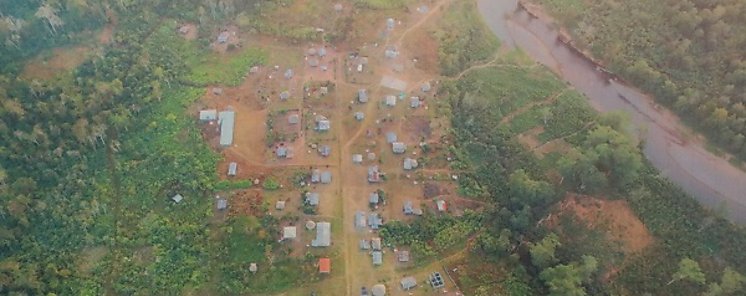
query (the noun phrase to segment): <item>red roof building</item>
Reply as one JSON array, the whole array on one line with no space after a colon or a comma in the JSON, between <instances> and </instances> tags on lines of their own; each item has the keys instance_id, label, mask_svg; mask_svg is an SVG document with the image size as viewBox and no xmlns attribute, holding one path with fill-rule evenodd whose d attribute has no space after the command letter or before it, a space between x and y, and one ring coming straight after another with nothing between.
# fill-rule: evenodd
<instances>
[{"instance_id":1,"label":"red roof building","mask_svg":"<svg viewBox=\"0 0 746 296\"><path fill-rule=\"evenodd\" d=\"M326 273L326 274L330 273L331 267L331 262L329 258L320 258L318 263L319 267L319 273Z\"/></svg>"}]
</instances>

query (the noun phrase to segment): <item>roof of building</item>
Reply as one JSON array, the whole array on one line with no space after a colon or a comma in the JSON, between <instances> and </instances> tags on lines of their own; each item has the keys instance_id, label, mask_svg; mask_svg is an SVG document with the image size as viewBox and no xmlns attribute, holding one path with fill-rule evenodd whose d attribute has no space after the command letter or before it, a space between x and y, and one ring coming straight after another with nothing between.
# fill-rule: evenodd
<instances>
[{"instance_id":1,"label":"roof of building","mask_svg":"<svg viewBox=\"0 0 746 296\"><path fill-rule=\"evenodd\" d=\"M291 124L298 124L300 121L300 116L297 114L292 114L288 116L288 123Z\"/></svg>"},{"instance_id":2,"label":"roof of building","mask_svg":"<svg viewBox=\"0 0 746 296\"><path fill-rule=\"evenodd\" d=\"M371 161L376 159L376 154L372 152L368 153L367 156L368 160L372 160Z\"/></svg>"},{"instance_id":3,"label":"roof of building","mask_svg":"<svg viewBox=\"0 0 746 296\"><path fill-rule=\"evenodd\" d=\"M414 169L418 167L418 161L415 159L409 158L405 158L404 161L403 166L404 170L410 170Z\"/></svg>"},{"instance_id":4,"label":"roof of building","mask_svg":"<svg viewBox=\"0 0 746 296\"><path fill-rule=\"evenodd\" d=\"M320 197L319 193L313 192L307 192L305 198L306 198L306 202L310 205L315 206L319 205Z\"/></svg>"},{"instance_id":5,"label":"roof of building","mask_svg":"<svg viewBox=\"0 0 746 296\"><path fill-rule=\"evenodd\" d=\"M221 199L223 198L219 199L218 199L216 203L216 208L219 210L223 210L227 208L228 204L226 199Z\"/></svg>"},{"instance_id":6,"label":"roof of building","mask_svg":"<svg viewBox=\"0 0 746 296\"><path fill-rule=\"evenodd\" d=\"M321 145L318 150L321 155L321 156L328 157L331 153L331 147L328 145Z\"/></svg>"},{"instance_id":7,"label":"roof of building","mask_svg":"<svg viewBox=\"0 0 746 296\"><path fill-rule=\"evenodd\" d=\"M329 120L321 120L317 122L317 130L322 131L326 131L330 129L331 124Z\"/></svg>"},{"instance_id":8,"label":"roof of building","mask_svg":"<svg viewBox=\"0 0 746 296\"><path fill-rule=\"evenodd\" d=\"M359 89L358 92L358 101L362 103L364 103L368 101L368 97L367 90L365 89Z\"/></svg>"},{"instance_id":9,"label":"roof of building","mask_svg":"<svg viewBox=\"0 0 746 296\"><path fill-rule=\"evenodd\" d=\"M368 169L368 181L371 182L380 182L380 174L378 166L370 166Z\"/></svg>"},{"instance_id":10,"label":"roof of building","mask_svg":"<svg viewBox=\"0 0 746 296\"><path fill-rule=\"evenodd\" d=\"M371 247L373 250L380 251L382 248L382 241L380 237L375 237L371 239Z\"/></svg>"},{"instance_id":11,"label":"roof of building","mask_svg":"<svg viewBox=\"0 0 746 296\"><path fill-rule=\"evenodd\" d=\"M316 239L312 240L311 245L314 247L327 247L331 245L331 224L328 222L318 222L316 226L317 234Z\"/></svg>"},{"instance_id":12,"label":"roof of building","mask_svg":"<svg viewBox=\"0 0 746 296\"><path fill-rule=\"evenodd\" d=\"M404 278L403 277L400 281L401 287L403 290L408 290L413 288L417 286L417 282L415 278L413 276L409 276Z\"/></svg>"},{"instance_id":13,"label":"roof of building","mask_svg":"<svg viewBox=\"0 0 746 296\"><path fill-rule=\"evenodd\" d=\"M317 49L313 47L312 47L307 50L307 55L312 56L316 55L317 53Z\"/></svg>"},{"instance_id":14,"label":"roof of building","mask_svg":"<svg viewBox=\"0 0 746 296\"><path fill-rule=\"evenodd\" d=\"M185 198L180 194L177 194L170 198L174 201L174 202L179 203Z\"/></svg>"},{"instance_id":15,"label":"roof of building","mask_svg":"<svg viewBox=\"0 0 746 296\"><path fill-rule=\"evenodd\" d=\"M370 241L368 240L362 239L364 240L360 240L359 245L360 249L365 250L369 250L371 248Z\"/></svg>"},{"instance_id":16,"label":"roof of building","mask_svg":"<svg viewBox=\"0 0 746 296\"><path fill-rule=\"evenodd\" d=\"M223 93L223 88L218 87L214 87L213 89L212 87L212 93L215 95L222 95Z\"/></svg>"},{"instance_id":17,"label":"roof of building","mask_svg":"<svg viewBox=\"0 0 746 296\"><path fill-rule=\"evenodd\" d=\"M367 227L367 219L366 221L365 213L361 211L357 211L355 214L355 226L359 228L363 228Z\"/></svg>"},{"instance_id":18,"label":"roof of building","mask_svg":"<svg viewBox=\"0 0 746 296\"><path fill-rule=\"evenodd\" d=\"M445 200L438 200L436 201L437 209L440 211L446 211L447 209L447 205Z\"/></svg>"},{"instance_id":19,"label":"roof of building","mask_svg":"<svg viewBox=\"0 0 746 296\"><path fill-rule=\"evenodd\" d=\"M287 79L291 79L294 75L294 73L292 69L287 69L284 74L284 77Z\"/></svg>"},{"instance_id":20,"label":"roof of building","mask_svg":"<svg viewBox=\"0 0 746 296\"><path fill-rule=\"evenodd\" d=\"M321 173L321 183L324 184L330 184L332 180L332 173L329 171L325 171Z\"/></svg>"},{"instance_id":21,"label":"roof of building","mask_svg":"<svg viewBox=\"0 0 746 296\"><path fill-rule=\"evenodd\" d=\"M380 197L377 191L373 192L369 195L369 203L372 204L378 204L379 202L379 197Z\"/></svg>"},{"instance_id":22,"label":"roof of building","mask_svg":"<svg viewBox=\"0 0 746 296\"><path fill-rule=\"evenodd\" d=\"M237 173L237 164L236 162L232 162L229 164L228 171L228 175L231 176L235 176Z\"/></svg>"},{"instance_id":23,"label":"roof of building","mask_svg":"<svg viewBox=\"0 0 746 296\"><path fill-rule=\"evenodd\" d=\"M409 251L403 250L401 251L399 251L397 255L399 263L400 262L408 262L410 259L410 255Z\"/></svg>"},{"instance_id":24,"label":"roof of building","mask_svg":"<svg viewBox=\"0 0 746 296\"><path fill-rule=\"evenodd\" d=\"M217 39L218 42L221 43L225 43L227 42L230 35L229 36L229 32L225 31L224 31L220 33Z\"/></svg>"},{"instance_id":25,"label":"roof of building","mask_svg":"<svg viewBox=\"0 0 746 296\"><path fill-rule=\"evenodd\" d=\"M371 255L372 256L372 260L374 265L382 265L383 261L382 260L382 252L378 251L373 251Z\"/></svg>"},{"instance_id":26,"label":"roof of building","mask_svg":"<svg viewBox=\"0 0 746 296\"><path fill-rule=\"evenodd\" d=\"M385 97L385 101L386 105L392 107L396 105L396 96L392 95L389 95Z\"/></svg>"},{"instance_id":27,"label":"roof of building","mask_svg":"<svg viewBox=\"0 0 746 296\"><path fill-rule=\"evenodd\" d=\"M319 183L321 180L321 171L318 169L313 169L311 175L311 183Z\"/></svg>"},{"instance_id":28,"label":"roof of building","mask_svg":"<svg viewBox=\"0 0 746 296\"><path fill-rule=\"evenodd\" d=\"M199 114L199 120L204 121L210 121L217 120L217 118L218 114L216 109L208 109L204 110L201 110Z\"/></svg>"},{"instance_id":29,"label":"roof of building","mask_svg":"<svg viewBox=\"0 0 746 296\"><path fill-rule=\"evenodd\" d=\"M352 157L352 161L355 163L362 163L363 159L363 156L360 154L353 154Z\"/></svg>"},{"instance_id":30,"label":"roof of building","mask_svg":"<svg viewBox=\"0 0 746 296\"><path fill-rule=\"evenodd\" d=\"M371 228L372 229L379 229L382 224L383 226L383 221L381 217L380 217L378 213L370 213L368 217L368 224Z\"/></svg>"},{"instance_id":31,"label":"roof of building","mask_svg":"<svg viewBox=\"0 0 746 296\"><path fill-rule=\"evenodd\" d=\"M330 258L320 258L318 263L319 265L319 272L322 273L330 273L331 269L331 262Z\"/></svg>"},{"instance_id":32,"label":"roof of building","mask_svg":"<svg viewBox=\"0 0 746 296\"><path fill-rule=\"evenodd\" d=\"M392 144L392 150L393 152L398 154L405 153L406 151L406 145L402 142L395 142L393 143Z\"/></svg>"},{"instance_id":33,"label":"roof of building","mask_svg":"<svg viewBox=\"0 0 746 296\"><path fill-rule=\"evenodd\" d=\"M283 228L283 239L295 239L297 236L297 228L294 226L287 226Z\"/></svg>"},{"instance_id":34,"label":"roof of building","mask_svg":"<svg viewBox=\"0 0 746 296\"><path fill-rule=\"evenodd\" d=\"M286 202L284 201L277 201L276 204L275 208L278 210L283 210L285 207L286 206Z\"/></svg>"},{"instance_id":35,"label":"roof of building","mask_svg":"<svg viewBox=\"0 0 746 296\"><path fill-rule=\"evenodd\" d=\"M413 208L413 202L408 200L404 202L403 208L403 212L408 215L414 214L413 213L414 209Z\"/></svg>"},{"instance_id":36,"label":"roof of building","mask_svg":"<svg viewBox=\"0 0 746 296\"><path fill-rule=\"evenodd\" d=\"M321 46L323 47L320 47L318 51L318 55L321 57L323 57L327 55L327 51L325 47Z\"/></svg>"},{"instance_id":37,"label":"roof of building","mask_svg":"<svg viewBox=\"0 0 746 296\"><path fill-rule=\"evenodd\" d=\"M371 292L372 296L385 296L386 292L386 288L385 285L381 284L376 284L371 288Z\"/></svg>"},{"instance_id":38,"label":"roof of building","mask_svg":"<svg viewBox=\"0 0 746 296\"><path fill-rule=\"evenodd\" d=\"M281 100L286 100L290 98L290 92L288 91L282 91L279 96Z\"/></svg>"},{"instance_id":39,"label":"roof of building","mask_svg":"<svg viewBox=\"0 0 746 296\"><path fill-rule=\"evenodd\" d=\"M397 47L390 46L385 49L385 57L388 58L396 58L399 54L399 53L396 48Z\"/></svg>"},{"instance_id":40,"label":"roof of building","mask_svg":"<svg viewBox=\"0 0 746 296\"><path fill-rule=\"evenodd\" d=\"M417 108L419 107L421 103L420 98L416 97L411 97L410 100L410 107L413 108Z\"/></svg>"},{"instance_id":41,"label":"roof of building","mask_svg":"<svg viewBox=\"0 0 746 296\"><path fill-rule=\"evenodd\" d=\"M429 92L431 89L431 84L428 82L424 82L421 86L421 90L424 92Z\"/></svg>"},{"instance_id":42,"label":"roof of building","mask_svg":"<svg viewBox=\"0 0 746 296\"><path fill-rule=\"evenodd\" d=\"M287 157L288 153L288 148L283 146L282 147L278 147L276 150L276 156L279 157Z\"/></svg>"},{"instance_id":43,"label":"roof of building","mask_svg":"<svg viewBox=\"0 0 746 296\"><path fill-rule=\"evenodd\" d=\"M439 272L435 272L431 274L429 279L432 286L436 288L441 288L445 286L445 283L440 273Z\"/></svg>"},{"instance_id":44,"label":"roof of building","mask_svg":"<svg viewBox=\"0 0 746 296\"><path fill-rule=\"evenodd\" d=\"M365 114L362 112L355 112L354 115L355 119L359 121L364 119L365 118Z\"/></svg>"},{"instance_id":45,"label":"roof of building","mask_svg":"<svg viewBox=\"0 0 746 296\"><path fill-rule=\"evenodd\" d=\"M398 138L395 132L387 132L386 135L386 139L389 144L396 142Z\"/></svg>"},{"instance_id":46,"label":"roof of building","mask_svg":"<svg viewBox=\"0 0 746 296\"><path fill-rule=\"evenodd\" d=\"M233 139L235 119L235 111L221 111L218 115L220 126L220 142L219 140L221 146L229 146L233 143Z\"/></svg>"}]
</instances>

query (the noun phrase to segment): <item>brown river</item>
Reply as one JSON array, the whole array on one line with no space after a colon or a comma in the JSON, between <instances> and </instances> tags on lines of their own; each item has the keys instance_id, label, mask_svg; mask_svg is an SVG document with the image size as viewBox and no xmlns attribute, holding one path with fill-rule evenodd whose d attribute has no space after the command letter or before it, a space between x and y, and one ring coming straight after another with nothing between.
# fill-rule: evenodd
<instances>
[{"instance_id":1,"label":"brown river","mask_svg":"<svg viewBox=\"0 0 746 296\"><path fill-rule=\"evenodd\" d=\"M725 159L715 155L704 148L704 142L680 122L678 117L669 111L656 105L651 97L637 89L618 82L608 80L606 75L600 72L592 62L558 40L559 34L547 20L531 17L525 10L518 8L518 0L478 0L478 8L485 22L504 45L513 48L519 48L536 61L546 66L588 98L591 105L600 112L621 111L628 113L637 132L645 140L644 153L647 158L666 177L671 180L705 206L719 212L724 212L727 217L738 224L746 224L746 173L734 166Z\"/></svg>"}]
</instances>

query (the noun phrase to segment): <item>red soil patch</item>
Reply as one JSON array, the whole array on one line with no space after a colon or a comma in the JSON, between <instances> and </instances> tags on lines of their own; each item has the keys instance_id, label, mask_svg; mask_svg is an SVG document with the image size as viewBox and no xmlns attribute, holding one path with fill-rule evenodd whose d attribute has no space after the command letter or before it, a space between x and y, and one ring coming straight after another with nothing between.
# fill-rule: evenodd
<instances>
[{"instance_id":1,"label":"red soil patch","mask_svg":"<svg viewBox=\"0 0 746 296\"><path fill-rule=\"evenodd\" d=\"M236 215L248 215L259 216L263 215L264 211L262 208L263 200L263 195L261 190L257 189L251 189L253 190L236 191L230 199L229 215L235 216Z\"/></svg>"},{"instance_id":2,"label":"red soil patch","mask_svg":"<svg viewBox=\"0 0 746 296\"><path fill-rule=\"evenodd\" d=\"M610 239L620 242L622 250L625 254L631 254L638 253L642 251L653 243L654 239L645 226L634 213L630 208L627 202L623 200L605 200L587 196L571 195L560 203L559 207L562 212L572 213L592 228L601 228L607 230Z\"/></svg>"}]
</instances>

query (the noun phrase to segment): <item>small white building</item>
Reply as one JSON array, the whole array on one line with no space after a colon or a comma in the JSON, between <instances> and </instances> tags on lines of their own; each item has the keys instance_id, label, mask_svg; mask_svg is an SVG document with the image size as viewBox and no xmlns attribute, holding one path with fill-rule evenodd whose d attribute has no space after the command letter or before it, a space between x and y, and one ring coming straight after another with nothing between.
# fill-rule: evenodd
<instances>
[{"instance_id":1,"label":"small white building","mask_svg":"<svg viewBox=\"0 0 746 296\"><path fill-rule=\"evenodd\" d=\"M296 239L297 235L297 228L294 226L287 226L283 228L283 240L292 240Z\"/></svg>"},{"instance_id":2,"label":"small white building","mask_svg":"<svg viewBox=\"0 0 746 296\"><path fill-rule=\"evenodd\" d=\"M392 149L393 153L398 154L402 154L406 152L406 145L402 142L395 142L393 143L392 144Z\"/></svg>"},{"instance_id":3,"label":"small white building","mask_svg":"<svg viewBox=\"0 0 746 296\"><path fill-rule=\"evenodd\" d=\"M236 176L237 172L237 164L236 162L232 162L229 164L228 171L228 176Z\"/></svg>"},{"instance_id":4,"label":"small white building","mask_svg":"<svg viewBox=\"0 0 746 296\"><path fill-rule=\"evenodd\" d=\"M217 120L218 116L218 113L216 109L207 109L205 110L201 110L199 114L199 120L204 122L205 121L212 121Z\"/></svg>"},{"instance_id":5,"label":"small white building","mask_svg":"<svg viewBox=\"0 0 746 296\"><path fill-rule=\"evenodd\" d=\"M389 95L385 97L385 104L390 107L394 107L396 104L396 96L392 95Z\"/></svg>"}]
</instances>

